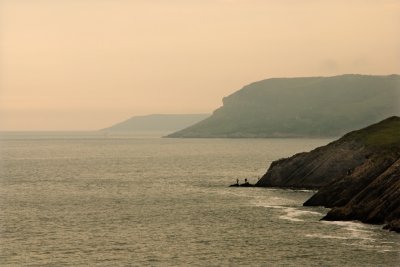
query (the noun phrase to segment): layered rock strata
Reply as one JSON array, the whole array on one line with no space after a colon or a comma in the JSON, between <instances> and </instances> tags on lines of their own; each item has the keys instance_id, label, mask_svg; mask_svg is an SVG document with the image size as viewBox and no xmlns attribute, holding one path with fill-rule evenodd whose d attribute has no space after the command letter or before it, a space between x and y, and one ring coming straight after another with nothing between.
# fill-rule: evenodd
<instances>
[{"instance_id":1,"label":"layered rock strata","mask_svg":"<svg viewBox=\"0 0 400 267\"><path fill-rule=\"evenodd\" d=\"M400 230L400 117L391 117L383 121L360 130L349 133L336 141L307 153L300 153L286 159L282 159L272 163L268 171L255 186L301 188L316 188L320 190L303 204L307 206L325 206L333 209L322 219L327 220L357 220L368 223L380 224L387 223L386 228L396 231Z\"/></svg>"}]
</instances>

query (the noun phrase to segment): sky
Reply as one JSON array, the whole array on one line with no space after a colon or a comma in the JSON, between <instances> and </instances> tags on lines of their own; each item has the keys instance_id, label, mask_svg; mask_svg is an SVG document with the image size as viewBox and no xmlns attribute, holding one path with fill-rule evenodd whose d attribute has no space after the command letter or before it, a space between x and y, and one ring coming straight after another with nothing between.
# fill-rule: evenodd
<instances>
[{"instance_id":1,"label":"sky","mask_svg":"<svg viewBox=\"0 0 400 267\"><path fill-rule=\"evenodd\" d=\"M329 76L351 73L386 75L400 72L400 1L394 0L169 0L0 0L0 131L50 131L95 130L104 128L133 116L160 113L210 113L222 104L222 98L255 81L274 77Z\"/></svg>"}]
</instances>

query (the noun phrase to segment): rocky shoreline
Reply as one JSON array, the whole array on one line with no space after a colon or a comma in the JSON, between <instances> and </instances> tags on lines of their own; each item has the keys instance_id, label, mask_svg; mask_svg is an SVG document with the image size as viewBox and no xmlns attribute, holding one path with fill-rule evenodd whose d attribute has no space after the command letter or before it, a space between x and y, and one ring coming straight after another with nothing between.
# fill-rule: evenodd
<instances>
[{"instance_id":1,"label":"rocky shoreline","mask_svg":"<svg viewBox=\"0 0 400 267\"><path fill-rule=\"evenodd\" d=\"M273 162L265 175L254 186L263 187L299 188L318 189L317 193L304 203L305 206L323 206L333 208L322 220L358 220L362 222L376 224L385 224L385 229L400 232L400 117L391 117L378 123L357 131L351 132L336 141L307 153L300 153L288 158Z\"/></svg>"}]
</instances>

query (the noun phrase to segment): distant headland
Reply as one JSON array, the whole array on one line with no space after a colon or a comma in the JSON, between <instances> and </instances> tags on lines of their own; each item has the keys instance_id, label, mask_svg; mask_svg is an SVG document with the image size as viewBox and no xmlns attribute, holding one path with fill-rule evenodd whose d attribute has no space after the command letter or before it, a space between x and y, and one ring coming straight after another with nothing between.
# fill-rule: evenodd
<instances>
[{"instance_id":1,"label":"distant headland","mask_svg":"<svg viewBox=\"0 0 400 267\"><path fill-rule=\"evenodd\" d=\"M373 75L346 74L332 77L275 78L264 80L247 85L240 90L223 99L223 106L214 111L212 116L182 130L173 133L167 136L177 138L245 138L280 137L331 137L340 136L350 131L356 130L388 117L400 114L400 75L377 76Z\"/></svg>"},{"instance_id":2,"label":"distant headland","mask_svg":"<svg viewBox=\"0 0 400 267\"><path fill-rule=\"evenodd\" d=\"M207 114L150 114L152 115L136 116L132 117L126 120L109 127L100 130L102 131L114 133L118 132L123 133L148 132L161 132L168 133L182 129L198 122L211 115Z\"/></svg>"}]
</instances>

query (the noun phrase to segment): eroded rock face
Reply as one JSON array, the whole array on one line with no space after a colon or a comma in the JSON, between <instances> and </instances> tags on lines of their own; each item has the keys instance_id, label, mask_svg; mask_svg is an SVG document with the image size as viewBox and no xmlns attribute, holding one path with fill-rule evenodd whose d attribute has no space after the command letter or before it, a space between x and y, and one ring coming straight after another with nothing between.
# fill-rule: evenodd
<instances>
[{"instance_id":1,"label":"eroded rock face","mask_svg":"<svg viewBox=\"0 0 400 267\"><path fill-rule=\"evenodd\" d=\"M323 206L333 208L323 219L328 220L357 220L368 223L380 224L387 223L387 228L399 232L400 220L400 117L391 117L381 122L360 130L349 133L338 140L310 152L297 154L290 158L277 161L272 164L267 172L255 186L302 188L319 188L318 192L303 204L306 206Z\"/></svg>"},{"instance_id":2,"label":"eroded rock face","mask_svg":"<svg viewBox=\"0 0 400 267\"><path fill-rule=\"evenodd\" d=\"M399 232L400 230L400 159L399 159L380 174L376 175L367 176L362 173L351 180L355 180L349 188L340 181L337 182L333 185L338 189L332 192L326 187L315 195L320 197L329 196L330 200L334 194L336 199L346 199L346 203L335 204L335 202L326 203L333 208L323 219L326 220L358 220L363 222L377 224L388 223L387 228ZM306 205L323 203L316 201L317 197L313 197L304 204ZM351 191L352 195L348 193Z\"/></svg>"},{"instance_id":3,"label":"eroded rock face","mask_svg":"<svg viewBox=\"0 0 400 267\"><path fill-rule=\"evenodd\" d=\"M354 169L349 175L345 175L331 182L325 186L319 189L319 191L303 204L306 206L315 206L336 207L345 205L355 196L382 174L395 163L398 158L397 154L381 154L379 155L375 154Z\"/></svg>"},{"instance_id":4,"label":"eroded rock face","mask_svg":"<svg viewBox=\"0 0 400 267\"><path fill-rule=\"evenodd\" d=\"M275 187L306 188L319 188L339 178L344 176L358 166L368 160L372 152L361 144L350 140L338 140L327 145L316 149L308 153L300 153L286 159L283 159L273 162L265 175L257 182L256 186Z\"/></svg>"},{"instance_id":5,"label":"eroded rock face","mask_svg":"<svg viewBox=\"0 0 400 267\"><path fill-rule=\"evenodd\" d=\"M372 174L381 172L396 160L396 155L400 154L400 117L391 117L378 123L357 131L351 132L339 139L325 146L317 148L310 152L297 154L289 158L283 159L273 162L265 175L257 182L256 186L275 187L306 188L320 188L337 180L348 176L361 166L365 165L366 171ZM385 165L373 164L368 164L375 161L378 161Z\"/></svg>"}]
</instances>

